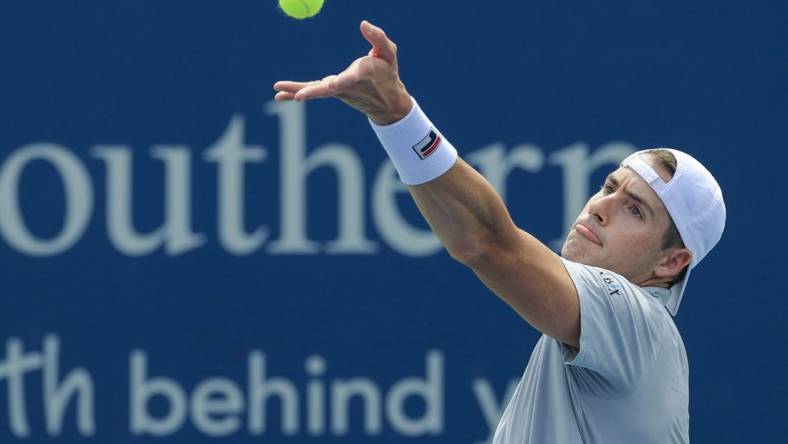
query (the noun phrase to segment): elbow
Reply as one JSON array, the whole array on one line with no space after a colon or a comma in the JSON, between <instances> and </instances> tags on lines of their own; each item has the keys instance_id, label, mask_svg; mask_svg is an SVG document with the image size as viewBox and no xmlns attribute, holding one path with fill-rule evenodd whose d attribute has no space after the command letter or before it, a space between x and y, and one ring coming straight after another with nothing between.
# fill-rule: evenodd
<instances>
[{"instance_id":1,"label":"elbow","mask_svg":"<svg viewBox=\"0 0 788 444\"><path fill-rule=\"evenodd\" d=\"M466 249L462 249L448 248L447 246L447 251L452 258L458 262L464 265L469 266L469 264L475 261L476 254L472 250Z\"/></svg>"},{"instance_id":2,"label":"elbow","mask_svg":"<svg viewBox=\"0 0 788 444\"><path fill-rule=\"evenodd\" d=\"M519 231L512 223L507 226L489 227L485 229L470 230L460 237L453 239L453 242L443 242L449 254L455 260L472 269L484 268L511 254L513 250L517 250L520 238Z\"/></svg>"},{"instance_id":3,"label":"elbow","mask_svg":"<svg viewBox=\"0 0 788 444\"><path fill-rule=\"evenodd\" d=\"M474 269L483 264L488 263L493 254L494 249L492 243L486 241L474 240L460 245L452 246L447 246L447 251L452 258L462 264L470 268Z\"/></svg>"},{"instance_id":4,"label":"elbow","mask_svg":"<svg viewBox=\"0 0 788 444\"><path fill-rule=\"evenodd\" d=\"M484 235L478 235L453 245L447 245L447 251L452 258L477 272L486 270L488 271L511 261L521 259L525 246L521 242L521 238L514 231L501 235L500 233L488 232Z\"/></svg>"}]
</instances>

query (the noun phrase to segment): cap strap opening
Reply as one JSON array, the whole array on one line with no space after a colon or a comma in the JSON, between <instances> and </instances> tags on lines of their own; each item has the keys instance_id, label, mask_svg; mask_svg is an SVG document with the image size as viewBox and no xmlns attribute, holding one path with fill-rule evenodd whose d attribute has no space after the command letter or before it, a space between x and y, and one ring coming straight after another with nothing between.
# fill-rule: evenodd
<instances>
[{"instance_id":1,"label":"cap strap opening","mask_svg":"<svg viewBox=\"0 0 788 444\"><path fill-rule=\"evenodd\" d=\"M666 187L667 183L662 180L656 170L639 156L634 156L626 161L622 164L631 168L641 176L659 196Z\"/></svg>"}]
</instances>

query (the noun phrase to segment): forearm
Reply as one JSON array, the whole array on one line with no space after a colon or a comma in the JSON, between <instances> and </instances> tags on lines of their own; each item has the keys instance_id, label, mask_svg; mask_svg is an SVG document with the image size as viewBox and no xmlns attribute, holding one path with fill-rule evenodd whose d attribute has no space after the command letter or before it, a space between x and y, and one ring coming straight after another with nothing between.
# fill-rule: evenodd
<instances>
[{"instance_id":1,"label":"forearm","mask_svg":"<svg viewBox=\"0 0 788 444\"><path fill-rule=\"evenodd\" d=\"M403 182L409 185L409 189L417 205L435 233L452 256L465 263L489 250L490 246L514 245L512 241L517 235L518 230L514 225L502 200L486 179L458 156L455 148L435 127L414 100L413 105L397 121L382 125L371 122L372 126L395 166Z\"/></svg>"},{"instance_id":2,"label":"forearm","mask_svg":"<svg viewBox=\"0 0 788 444\"><path fill-rule=\"evenodd\" d=\"M459 157L455 164L443 175L425 184L410 186L409 190L419 209L436 235L447 249L451 256L466 264L471 262L498 246L515 245L518 232L501 198L485 178Z\"/></svg>"}]
</instances>

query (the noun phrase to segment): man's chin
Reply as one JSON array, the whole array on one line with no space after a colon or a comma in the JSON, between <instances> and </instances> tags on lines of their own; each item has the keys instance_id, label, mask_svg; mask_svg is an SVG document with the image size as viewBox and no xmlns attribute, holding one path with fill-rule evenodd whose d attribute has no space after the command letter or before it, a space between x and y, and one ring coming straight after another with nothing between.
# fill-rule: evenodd
<instances>
[{"instance_id":1,"label":"man's chin","mask_svg":"<svg viewBox=\"0 0 788 444\"><path fill-rule=\"evenodd\" d=\"M578 244L577 240L573 239L569 236L564 243L561 249L561 256L566 259L572 261L576 262L580 262L580 259L584 256L582 246Z\"/></svg>"},{"instance_id":2,"label":"man's chin","mask_svg":"<svg viewBox=\"0 0 788 444\"><path fill-rule=\"evenodd\" d=\"M563 245L561 249L561 257L570 261L592 266L599 266L597 261L584 247L584 245L576 240L569 238Z\"/></svg>"}]
</instances>

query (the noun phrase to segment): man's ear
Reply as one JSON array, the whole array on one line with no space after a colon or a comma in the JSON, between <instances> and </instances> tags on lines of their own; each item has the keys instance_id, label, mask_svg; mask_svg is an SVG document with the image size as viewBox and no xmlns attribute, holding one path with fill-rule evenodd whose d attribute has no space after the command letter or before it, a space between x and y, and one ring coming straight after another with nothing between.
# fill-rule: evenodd
<instances>
[{"instance_id":1,"label":"man's ear","mask_svg":"<svg viewBox=\"0 0 788 444\"><path fill-rule=\"evenodd\" d=\"M690 265L692 258L692 253L686 248L671 247L665 254L655 268L654 272L656 277L672 277L678 275L684 267Z\"/></svg>"}]
</instances>

